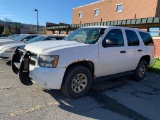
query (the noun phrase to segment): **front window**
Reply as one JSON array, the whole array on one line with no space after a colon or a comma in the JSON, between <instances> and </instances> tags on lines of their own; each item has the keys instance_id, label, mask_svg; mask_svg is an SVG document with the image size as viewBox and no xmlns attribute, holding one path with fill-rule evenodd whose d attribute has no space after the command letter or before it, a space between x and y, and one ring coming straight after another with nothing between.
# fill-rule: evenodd
<instances>
[{"instance_id":1,"label":"front window","mask_svg":"<svg viewBox=\"0 0 160 120\"><path fill-rule=\"evenodd\" d=\"M123 8L122 4L121 4L117 5L116 13L117 12L122 12L122 8Z\"/></svg>"},{"instance_id":2,"label":"front window","mask_svg":"<svg viewBox=\"0 0 160 120\"><path fill-rule=\"evenodd\" d=\"M107 42L106 43L108 42L113 43L111 42L116 43L114 42L118 43L116 45L112 44L109 46L107 47L113 47L124 46L124 40L122 31L119 29L114 29L110 30L104 39L103 42L103 43ZM103 47L105 47L104 44Z\"/></svg>"},{"instance_id":3,"label":"front window","mask_svg":"<svg viewBox=\"0 0 160 120\"><path fill-rule=\"evenodd\" d=\"M100 30L105 28L80 28L76 30L75 31L64 38L66 40L71 41L75 41L84 43L89 44L94 44L99 40L100 36Z\"/></svg>"}]
</instances>

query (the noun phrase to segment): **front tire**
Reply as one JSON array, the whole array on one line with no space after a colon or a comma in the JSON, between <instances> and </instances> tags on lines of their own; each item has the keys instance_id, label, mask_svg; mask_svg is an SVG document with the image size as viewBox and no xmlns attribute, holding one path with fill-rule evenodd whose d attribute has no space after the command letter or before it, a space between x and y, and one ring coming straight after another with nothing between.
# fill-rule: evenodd
<instances>
[{"instance_id":1,"label":"front tire","mask_svg":"<svg viewBox=\"0 0 160 120\"><path fill-rule=\"evenodd\" d=\"M74 66L68 69L65 74L62 85L61 89L62 91L67 97L72 98L77 98L87 95L87 94L89 91L91 87L92 83L92 75L90 71L86 67L78 65L77 65L75 66Z\"/></svg>"},{"instance_id":2,"label":"front tire","mask_svg":"<svg viewBox=\"0 0 160 120\"><path fill-rule=\"evenodd\" d=\"M144 79L145 76L147 71L147 67L148 65L146 61L145 60L141 60L138 65L136 69L134 74L134 78L136 81L140 81Z\"/></svg>"}]
</instances>

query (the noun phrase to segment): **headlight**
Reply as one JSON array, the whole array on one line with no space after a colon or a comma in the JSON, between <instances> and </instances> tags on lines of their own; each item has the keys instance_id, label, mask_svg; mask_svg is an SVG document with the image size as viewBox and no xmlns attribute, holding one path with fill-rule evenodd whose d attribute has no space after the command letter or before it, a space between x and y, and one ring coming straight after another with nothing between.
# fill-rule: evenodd
<instances>
[{"instance_id":1,"label":"headlight","mask_svg":"<svg viewBox=\"0 0 160 120\"><path fill-rule=\"evenodd\" d=\"M16 48L17 47L12 47L10 48L4 48L0 51L9 52L14 52Z\"/></svg>"},{"instance_id":2,"label":"headlight","mask_svg":"<svg viewBox=\"0 0 160 120\"><path fill-rule=\"evenodd\" d=\"M40 55L38 61L39 66L42 67L56 68L58 63L59 56L55 55Z\"/></svg>"}]
</instances>

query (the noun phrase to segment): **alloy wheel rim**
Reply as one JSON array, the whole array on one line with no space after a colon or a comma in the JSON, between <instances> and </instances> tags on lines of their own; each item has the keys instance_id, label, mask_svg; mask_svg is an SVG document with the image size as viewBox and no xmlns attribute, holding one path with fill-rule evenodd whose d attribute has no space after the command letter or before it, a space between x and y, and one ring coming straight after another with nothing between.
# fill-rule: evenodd
<instances>
[{"instance_id":1,"label":"alloy wheel rim","mask_svg":"<svg viewBox=\"0 0 160 120\"><path fill-rule=\"evenodd\" d=\"M142 77L143 77L146 71L146 68L144 64L140 67L139 72L139 76Z\"/></svg>"},{"instance_id":2,"label":"alloy wheel rim","mask_svg":"<svg viewBox=\"0 0 160 120\"><path fill-rule=\"evenodd\" d=\"M86 75L82 73L80 73L76 75L73 79L71 85L71 89L72 87L73 92L78 93L82 92L86 87L87 85L88 79Z\"/></svg>"}]
</instances>

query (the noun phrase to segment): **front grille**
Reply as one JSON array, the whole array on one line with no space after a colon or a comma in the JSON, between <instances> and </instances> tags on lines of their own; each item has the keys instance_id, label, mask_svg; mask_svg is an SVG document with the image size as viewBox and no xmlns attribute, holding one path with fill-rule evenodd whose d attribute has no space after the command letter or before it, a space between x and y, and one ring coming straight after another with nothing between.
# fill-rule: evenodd
<instances>
[{"instance_id":1,"label":"front grille","mask_svg":"<svg viewBox=\"0 0 160 120\"><path fill-rule=\"evenodd\" d=\"M31 53L30 64L35 66L36 64L36 62L38 58L37 59L37 54L33 53Z\"/></svg>"},{"instance_id":2,"label":"front grille","mask_svg":"<svg viewBox=\"0 0 160 120\"><path fill-rule=\"evenodd\" d=\"M36 65L37 55L38 54L32 53L31 52L30 64L32 65ZM20 57L20 62L21 60L26 52L27 51L23 49L19 49Z\"/></svg>"},{"instance_id":3,"label":"front grille","mask_svg":"<svg viewBox=\"0 0 160 120\"><path fill-rule=\"evenodd\" d=\"M24 49L19 49L19 55L20 53L19 60L21 61L26 51L22 50Z\"/></svg>"}]
</instances>

